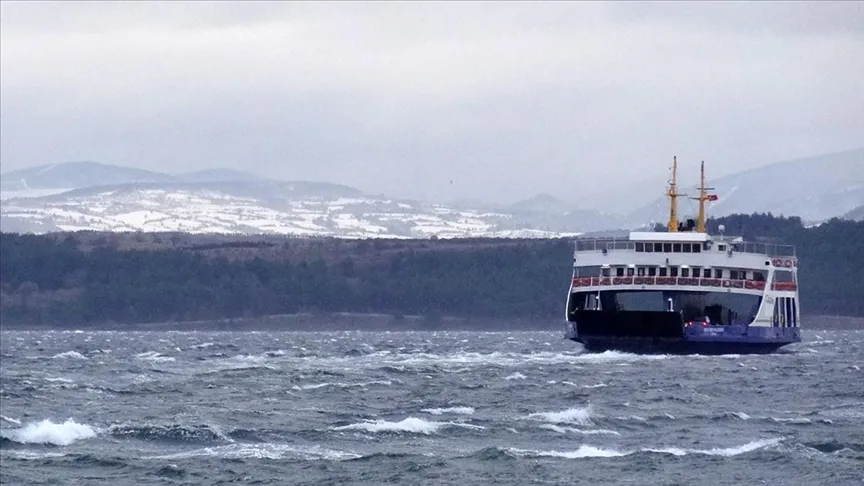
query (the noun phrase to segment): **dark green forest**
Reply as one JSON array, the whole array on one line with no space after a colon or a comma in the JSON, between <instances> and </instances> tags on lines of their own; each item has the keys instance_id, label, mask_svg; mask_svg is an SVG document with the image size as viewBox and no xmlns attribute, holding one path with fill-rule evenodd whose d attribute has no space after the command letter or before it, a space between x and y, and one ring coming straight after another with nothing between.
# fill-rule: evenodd
<instances>
[{"instance_id":1,"label":"dark green forest","mask_svg":"<svg viewBox=\"0 0 864 486\"><path fill-rule=\"evenodd\" d=\"M198 320L299 313L363 312L403 315L554 319L562 314L571 271L572 240L515 240L477 239L457 240L343 240L319 238L258 237L210 237L206 242L188 235L81 233L44 235L0 234L0 318L4 325L40 325L70 326ZM805 228L799 218L778 218L767 214L737 215L709 220L709 231L715 234L718 224L726 225L726 234L796 245L799 257L802 312L811 315L864 316L864 223L835 219L816 227Z\"/></svg>"}]
</instances>

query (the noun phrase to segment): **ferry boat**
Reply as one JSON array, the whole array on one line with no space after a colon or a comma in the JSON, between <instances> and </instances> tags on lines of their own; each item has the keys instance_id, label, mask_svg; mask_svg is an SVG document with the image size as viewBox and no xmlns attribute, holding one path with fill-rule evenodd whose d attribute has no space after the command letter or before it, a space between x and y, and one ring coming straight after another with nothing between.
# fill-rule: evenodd
<instances>
[{"instance_id":1,"label":"ferry boat","mask_svg":"<svg viewBox=\"0 0 864 486\"><path fill-rule=\"evenodd\" d=\"M794 246L762 243L724 235L725 228L719 226L717 236L706 233L705 203L719 199L705 185L705 173L703 161L698 198L698 218L678 221L677 198L687 195L678 193L677 158L673 158L672 175L666 194L670 205L667 231L633 232L623 238L576 238L572 279L566 303L566 338L580 343L589 351L616 350L641 353L646 352L716 354L770 353L785 345L801 341L797 272L798 264Z\"/></svg>"}]
</instances>

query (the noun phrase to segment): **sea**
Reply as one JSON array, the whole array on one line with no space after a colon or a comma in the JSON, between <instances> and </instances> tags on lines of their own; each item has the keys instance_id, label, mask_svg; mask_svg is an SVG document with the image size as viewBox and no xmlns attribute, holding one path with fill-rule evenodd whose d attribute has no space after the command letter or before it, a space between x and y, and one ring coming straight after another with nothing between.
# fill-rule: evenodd
<instances>
[{"instance_id":1,"label":"sea","mask_svg":"<svg viewBox=\"0 0 864 486\"><path fill-rule=\"evenodd\" d=\"M578 344L563 339L563 332L101 332L85 331L3 331L0 336L0 480L9 485L294 485L468 484L811 485L864 485L864 331L805 331L805 341L770 355L682 356L584 352Z\"/></svg>"}]
</instances>

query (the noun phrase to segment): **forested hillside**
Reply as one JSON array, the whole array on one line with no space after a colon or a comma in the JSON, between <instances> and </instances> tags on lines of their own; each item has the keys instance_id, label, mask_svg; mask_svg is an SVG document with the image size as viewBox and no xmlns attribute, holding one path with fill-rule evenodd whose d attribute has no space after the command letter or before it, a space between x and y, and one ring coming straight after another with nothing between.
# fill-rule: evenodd
<instances>
[{"instance_id":1,"label":"forested hillside","mask_svg":"<svg viewBox=\"0 0 864 486\"><path fill-rule=\"evenodd\" d=\"M66 326L102 323L136 323L243 317L304 312L367 312L434 317L443 315L553 319L561 314L569 281L572 246L570 240L354 240L253 237L211 237L205 241L184 235L74 233L45 235L1 234L0 241L0 318L4 324L47 324ZM776 238L799 247L802 313L864 316L864 222L833 220L814 228L804 228L798 218L776 218L769 215L733 216L709 221L710 230L724 223L727 235L741 234L751 239Z\"/></svg>"}]
</instances>

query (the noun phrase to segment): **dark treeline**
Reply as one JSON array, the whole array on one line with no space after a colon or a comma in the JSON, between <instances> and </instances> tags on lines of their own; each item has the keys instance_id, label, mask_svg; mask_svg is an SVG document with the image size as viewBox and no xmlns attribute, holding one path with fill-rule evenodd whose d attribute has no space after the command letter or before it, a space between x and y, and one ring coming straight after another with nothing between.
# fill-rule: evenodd
<instances>
[{"instance_id":1,"label":"dark treeline","mask_svg":"<svg viewBox=\"0 0 864 486\"><path fill-rule=\"evenodd\" d=\"M362 312L425 316L431 323L440 316L553 319L562 314L571 270L572 244L570 240L389 240L361 241L287 238L282 242L245 244L240 237L204 244L184 244L177 235L164 245L157 235L134 235L135 246L115 235L78 233L35 236L10 234L0 235L0 318L5 325L44 324L63 326L109 323L138 323L211 319L297 313ZM742 235L750 239L775 238L799 248L802 311L809 315L824 314L864 316L864 223L835 220L807 229L798 218L777 218L770 215L735 216L710 220L709 231L724 223L727 235Z\"/></svg>"}]
</instances>

